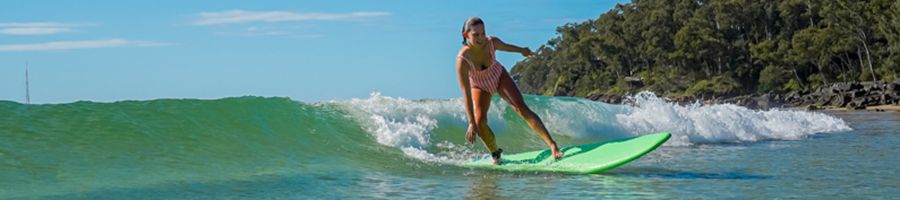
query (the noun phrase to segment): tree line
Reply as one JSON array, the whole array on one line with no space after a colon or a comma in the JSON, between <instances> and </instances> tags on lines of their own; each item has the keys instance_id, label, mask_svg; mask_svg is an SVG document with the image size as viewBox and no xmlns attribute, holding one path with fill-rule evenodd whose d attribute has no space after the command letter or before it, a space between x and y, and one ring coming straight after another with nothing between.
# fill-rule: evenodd
<instances>
[{"instance_id":1,"label":"tree line","mask_svg":"<svg viewBox=\"0 0 900 200\"><path fill-rule=\"evenodd\" d=\"M536 94L574 96L621 95L643 90L649 90L665 95L703 95L724 96L810 90L836 82L871 81L894 81L900 78L900 0L793 0L771 1L737 0L634 0L630 3L617 5L597 18L583 22L567 24L557 28L558 35L537 49L535 56L516 64L511 72L524 92Z\"/></svg>"}]
</instances>

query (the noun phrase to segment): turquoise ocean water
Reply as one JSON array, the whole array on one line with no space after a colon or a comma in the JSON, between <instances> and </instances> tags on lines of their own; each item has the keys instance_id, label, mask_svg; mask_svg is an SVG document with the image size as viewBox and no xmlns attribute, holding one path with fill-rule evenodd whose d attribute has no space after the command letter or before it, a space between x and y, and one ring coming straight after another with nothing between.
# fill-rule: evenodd
<instances>
[{"instance_id":1,"label":"turquoise ocean water","mask_svg":"<svg viewBox=\"0 0 900 200\"><path fill-rule=\"evenodd\" d=\"M526 96L526 102L542 117L548 128L561 145L581 144L662 131L672 132L672 138L659 149L631 163L600 174L584 175L545 173L516 173L464 168L459 164L487 155L480 142L473 145L464 142L465 116L460 99L410 100L373 94L369 98L309 103L282 98L240 97L211 100L169 99L104 103L90 102L30 105L0 100L0 199L345 199L350 198L477 199L618 198L811 198L816 197L893 199L900 193L900 158L900 114L853 112L829 113L778 110L755 111L732 105L674 105L648 93L636 94L629 105L613 105L576 98ZM490 124L497 134L499 145L509 153L547 148L505 102L495 98L489 114Z\"/></svg>"}]
</instances>

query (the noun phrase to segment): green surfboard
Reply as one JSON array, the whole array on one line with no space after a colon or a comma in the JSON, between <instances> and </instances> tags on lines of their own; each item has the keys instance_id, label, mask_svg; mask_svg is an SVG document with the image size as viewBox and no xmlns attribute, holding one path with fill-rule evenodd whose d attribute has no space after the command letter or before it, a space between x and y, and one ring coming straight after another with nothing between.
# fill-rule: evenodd
<instances>
[{"instance_id":1,"label":"green surfboard","mask_svg":"<svg viewBox=\"0 0 900 200\"><path fill-rule=\"evenodd\" d=\"M501 165L494 165L491 158L480 159L463 165L467 167L484 168L511 171L543 171L585 174L596 173L617 167L636 159L646 154L655 149L670 138L670 133L664 132L653 134L589 144L578 145L565 147L561 149L565 154L561 159L557 160L553 159L549 149L507 155L503 155Z\"/></svg>"}]
</instances>

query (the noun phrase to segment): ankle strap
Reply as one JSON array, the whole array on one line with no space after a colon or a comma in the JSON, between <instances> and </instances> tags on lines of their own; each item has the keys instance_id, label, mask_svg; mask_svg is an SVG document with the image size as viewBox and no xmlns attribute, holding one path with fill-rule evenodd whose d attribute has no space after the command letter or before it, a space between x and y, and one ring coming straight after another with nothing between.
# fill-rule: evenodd
<instances>
[{"instance_id":1,"label":"ankle strap","mask_svg":"<svg viewBox=\"0 0 900 200\"><path fill-rule=\"evenodd\" d=\"M501 155L501 154L503 151L503 150L498 148L498 150L494 152L491 153L492 158L496 159L500 159Z\"/></svg>"}]
</instances>

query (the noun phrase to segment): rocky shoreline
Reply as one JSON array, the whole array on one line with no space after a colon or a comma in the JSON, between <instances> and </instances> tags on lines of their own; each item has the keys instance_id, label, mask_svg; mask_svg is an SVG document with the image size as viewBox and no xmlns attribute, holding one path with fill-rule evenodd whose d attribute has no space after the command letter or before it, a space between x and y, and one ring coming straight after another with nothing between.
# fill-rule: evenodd
<instances>
[{"instance_id":1,"label":"rocky shoreline","mask_svg":"<svg viewBox=\"0 0 900 200\"><path fill-rule=\"evenodd\" d=\"M768 93L760 95L720 96L708 97L686 96L666 97L667 100L683 105L699 102L703 104L733 104L756 110L766 110L774 108L810 110L852 110L889 111L900 112L900 82L847 82L835 83L828 86L821 87L811 92L807 91L796 91L788 93ZM617 104L623 103L623 96L613 95L594 95L587 98L592 100Z\"/></svg>"}]
</instances>

